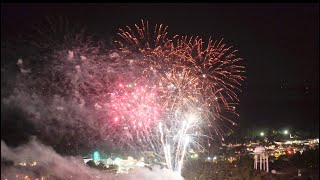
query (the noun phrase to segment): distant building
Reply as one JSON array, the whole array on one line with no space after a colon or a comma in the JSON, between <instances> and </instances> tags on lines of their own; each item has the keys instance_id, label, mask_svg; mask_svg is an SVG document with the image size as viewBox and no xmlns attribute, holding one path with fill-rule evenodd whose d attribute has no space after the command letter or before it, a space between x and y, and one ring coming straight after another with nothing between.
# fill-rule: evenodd
<instances>
[{"instance_id":1,"label":"distant building","mask_svg":"<svg viewBox=\"0 0 320 180\"><path fill-rule=\"evenodd\" d=\"M259 146L260 147L256 147L254 151L254 169L258 169L258 161L259 163L259 169L262 170L266 170L264 171L269 172L268 154L266 151L267 150L263 147Z\"/></svg>"}]
</instances>

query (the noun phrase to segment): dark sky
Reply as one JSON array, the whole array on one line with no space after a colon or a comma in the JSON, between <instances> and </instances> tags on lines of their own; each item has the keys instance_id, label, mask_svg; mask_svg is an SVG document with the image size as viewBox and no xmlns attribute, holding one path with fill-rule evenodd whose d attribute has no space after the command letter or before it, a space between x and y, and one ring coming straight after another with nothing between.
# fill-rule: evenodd
<instances>
[{"instance_id":1,"label":"dark sky","mask_svg":"<svg viewBox=\"0 0 320 180\"><path fill-rule=\"evenodd\" d=\"M99 33L104 33L107 37L114 34L118 28L137 23L141 19L146 19L153 23L163 23L169 26L168 33L186 35L198 35L206 38L210 36L217 38L224 37L227 43L234 45L236 49L240 50L240 56L244 58L247 69L247 80L244 85L244 91L240 96L239 112L241 117L239 121L241 127L248 127L249 125L278 127L283 128L288 127L301 128L315 131L319 121L319 14L318 4L270 4L266 5L260 4L165 4L107 4L71 5L62 4L51 5L47 4L37 5L10 5L2 4L1 11L1 36L11 36L22 32L33 24L39 22L44 16L59 15L66 16L70 19L77 21L86 26L93 31Z\"/></svg>"}]
</instances>

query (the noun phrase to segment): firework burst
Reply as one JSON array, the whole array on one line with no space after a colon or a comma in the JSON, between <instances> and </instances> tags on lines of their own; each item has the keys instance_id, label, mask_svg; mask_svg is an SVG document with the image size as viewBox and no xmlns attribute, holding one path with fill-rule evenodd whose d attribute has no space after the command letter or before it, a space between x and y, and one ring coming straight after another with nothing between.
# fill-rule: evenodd
<instances>
[{"instance_id":1,"label":"firework burst","mask_svg":"<svg viewBox=\"0 0 320 180\"><path fill-rule=\"evenodd\" d=\"M243 75L244 71L244 67L238 64L242 59L236 56L237 50L232 50L232 47L228 47L224 44L222 39L214 41L210 38L206 46L202 38L196 37L190 37L175 35L172 40L168 39L167 26L155 26L154 31L149 31L148 22L141 21L141 27L135 24L135 31L127 26L127 31L120 29L119 35L123 41L116 41L120 46L120 51L129 54L139 54L139 58L137 58L136 63L140 64L144 76L148 78L152 74L157 77L153 81L159 82L159 94L162 100L162 105L172 110L179 104L181 100L185 100L197 102L201 101L211 108L215 113L215 118L227 120L227 118L222 116L222 112L226 111L233 112L234 107L234 103L239 101L235 90L240 91L241 82L246 78Z\"/></svg>"},{"instance_id":2,"label":"firework burst","mask_svg":"<svg viewBox=\"0 0 320 180\"><path fill-rule=\"evenodd\" d=\"M127 27L119 30L119 40L116 41L117 47L111 51L106 51L100 42L95 42L82 31L76 32L67 28L68 22L61 19L63 26L58 26L48 19L49 27L39 27L36 34L33 38L33 45L40 53L42 58L32 58L42 61L41 65L32 67L30 75L34 78L33 87L40 87L42 92L49 95L59 95L64 98L80 100L81 111L88 110L92 116L90 124L95 124L101 135L115 142L135 145L143 150L152 150L163 159L171 170L180 172L189 148L204 149L204 139L212 139L214 134L223 137L223 129L218 122L228 121L235 125L229 115L236 115L235 106L239 100L237 94L244 79L244 67L240 65L242 59L237 57L236 51L224 44L222 40L209 40L206 44L202 38L176 35L170 38L167 31L168 27L161 24L151 28L146 20L133 28Z\"/></svg>"},{"instance_id":3,"label":"firework burst","mask_svg":"<svg viewBox=\"0 0 320 180\"><path fill-rule=\"evenodd\" d=\"M127 31L120 29L119 34L122 40L116 42L120 45L119 51L125 54L137 55L137 59L135 62L143 69L142 77L147 78L153 77L153 81L158 84L157 91L161 106L166 110L163 114L161 123L159 124L160 140L168 167L173 170L181 171L182 164L186 151L191 142L197 142L194 144L199 144L200 140L194 141L200 137L206 137L211 138L212 130L216 134L222 137L223 133L223 129L217 124L217 120L226 120L230 122L234 125L233 121L224 116L226 112L236 114L234 104L239 101L235 90L241 91L239 87L244 79L244 67L238 64L242 59L236 56L237 50L232 50L232 47L228 47L221 41L214 41L210 39L205 47L203 38L195 37L190 37L175 35L171 41L168 37L167 26L155 26L153 33L149 32L148 22L141 21L141 27L135 24L135 31L127 26ZM189 121L185 114L197 110L191 114L197 114L197 121Z\"/></svg>"},{"instance_id":4,"label":"firework burst","mask_svg":"<svg viewBox=\"0 0 320 180\"><path fill-rule=\"evenodd\" d=\"M118 34L120 37L120 41L115 41L119 46L119 50L123 53L130 56L135 55L139 60L136 61L137 64L144 68L143 72L143 76L150 77L158 76L158 73L162 73L170 69L173 61L177 56L174 46L173 42L167 36L168 33L167 30L168 27L163 25L164 24L157 25L156 24L154 28L150 28L148 21L145 22L141 19L141 26L135 24L135 28L133 29L127 26L125 30L120 29Z\"/></svg>"},{"instance_id":5,"label":"firework burst","mask_svg":"<svg viewBox=\"0 0 320 180\"><path fill-rule=\"evenodd\" d=\"M157 122L160 116L161 111L161 107L158 103L158 98L156 90L156 86L140 85L135 84L137 83L133 83L125 84L119 83L117 90L111 94L111 116L113 119L114 123L118 123L125 126L123 127L126 128L135 129L146 130L151 128L153 124Z\"/></svg>"}]
</instances>

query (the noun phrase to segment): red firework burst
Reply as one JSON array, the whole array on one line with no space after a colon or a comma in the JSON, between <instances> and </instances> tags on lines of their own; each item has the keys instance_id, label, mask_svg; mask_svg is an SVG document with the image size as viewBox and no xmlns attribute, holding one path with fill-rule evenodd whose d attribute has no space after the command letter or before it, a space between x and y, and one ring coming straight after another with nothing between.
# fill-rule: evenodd
<instances>
[{"instance_id":1,"label":"red firework burst","mask_svg":"<svg viewBox=\"0 0 320 180\"><path fill-rule=\"evenodd\" d=\"M125 84L119 83L117 87L115 92L111 94L111 116L114 123L120 124L124 126L124 128L139 128L144 130L152 127L153 123L157 122L160 115L161 109L160 105L158 103L158 98L155 89L157 87L145 85L139 85L135 83Z\"/></svg>"}]
</instances>

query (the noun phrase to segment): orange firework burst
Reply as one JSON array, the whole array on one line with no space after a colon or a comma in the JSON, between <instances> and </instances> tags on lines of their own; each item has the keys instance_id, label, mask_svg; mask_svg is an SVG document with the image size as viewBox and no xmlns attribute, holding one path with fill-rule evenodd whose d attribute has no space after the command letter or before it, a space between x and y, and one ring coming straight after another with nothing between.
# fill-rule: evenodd
<instances>
[{"instance_id":1,"label":"orange firework burst","mask_svg":"<svg viewBox=\"0 0 320 180\"><path fill-rule=\"evenodd\" d=\"M201 97L200 91L201 93L201 91L198 78L190 75L190 71L188 69L188 71L184 69L179 72L178 72L174 69L169 72L163 75L162 74L160 79L159 86L160 98L162 99L163 103L164 106L171 110L177 108L175 107L179 104L189 102L187 103L193 102L195 103L199 101L197 97Z\"/></svg>"},{"instance_id":2,"label":"orange firework burst","mask_svg":"<svg viewBox=\"0 0 320 180\"><path fill-rule=\"evenodd\" d=\"M213 119L225 120L230 122L235 126L235 122L225 116L227 113L239 116L235 111L235 105L239 100L235 91L234 90L240 91L241 82L246 78L243 75L245 67L237 64L243 59L237 57L236 54L237 50L232 50L232 47L228 47L222 43L223 39L214 41L210 38L206 46L202 38L196 37L187 38L182 36L176 40L176 52L179 52L180 58L176 66L180 68L185 69L189 72L189 76L196 78L199 92L202 102L204 102L210 112L206 114ZM208 125L212 126L217 135L224 134L223 129L218 127L215 122L213 127L210 119Z\"/></svg>"},{"instance_id":3,"label":"orange firework burst","mask_svg":"<svg viewBox=\"0 0 320 180\"><path fill-rule=\"evenodd\" d=\"M242 75L244 72L244 66L238 65L236 64L243 59L236 57L237 50L232 50L232 46L227 48L225 44L222 43L223 38L218 42L217 40L213 42L210 38L206 47L202 46L204 45L203 39L197 37L193 38L181 37L177 42L177 48L184 52L182 58L180 62L182 67L188 69L193 72L193 75L198 77L202 84L203 89L205 92L208 91L212 93L216 93L220 88L223 91L219 91L220 97L223 97L222 92L233 100L238 100L237 95L233 90L236 89L242 91L237 87L242 85L239 82L244 80L244 76ZM224 103L227 104L227 101L224 100Z\"/></svg>"},{"instance_id":4,"label":"orange firework burst","mask_svg":"<svg viewBox=\"0 0 320 180\"><path fill-rule=\"evenodd\" d=\"M119 34L122 40L116 41L120 46L119 50L124 54L138 57L135 62L142 67L143 76L147 78L153 76L153 83L159 84L158 90L162 105L172 112L183 106L187 106L191 103L196 104L201 104L201 109L205 109L204 113L209 122L209 126L211 126L211 121L215 119L227 120L234 124L234 122L221 114L223 113L230 112L236 115L234 104L239 101L235 90L240 91L241 82L246 78L243 75L244 71L244 67L238 64L242 59L236 56L237 51L223 43L223 39L214 41L210 38L206 46L203 39L198 37L191 37L175 35L172 39L168 38L167 26L157 24L153 30L149 30L149 24L141 19L141 27L136 24L134 30L127 26L126 31L121 28ZM223 133L219 128L215 128L217 134Z\"/></svg>"},{"instance_id":5,"label":"orange firework burst","mask_svg":"<svg viewBox=\"0 0 320 180\"><path fill-rule=\"evenodd\" d=\"M162 24L158 25L155 25L154 29L149 29L148 21L145 22L141 19L141 26L135 25L135 30L132 30L130 27L126 26L127 31L120 29L118 34L121 38L121 40L115 42L120 46L119 50L126 55L130 55L135 54L140 55L137 63L145 68L143 72L144 76L150 77L153 74L159 72L161 73L167 70L172 63L172 59L173 60L177 58L173 42L167 36L167 27Z\"/></svg>"}]
</instances>

